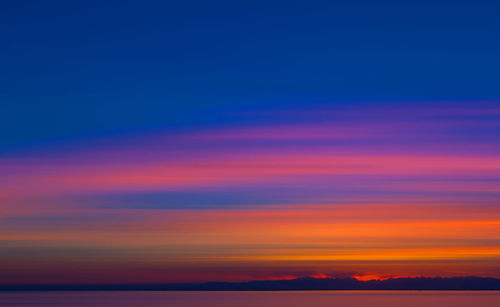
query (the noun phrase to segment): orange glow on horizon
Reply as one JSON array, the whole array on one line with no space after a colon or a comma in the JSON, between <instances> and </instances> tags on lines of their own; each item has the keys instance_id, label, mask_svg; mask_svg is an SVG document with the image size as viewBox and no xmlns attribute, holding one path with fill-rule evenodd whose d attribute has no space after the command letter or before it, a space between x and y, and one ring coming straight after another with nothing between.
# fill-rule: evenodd
<instances>
[{"instance_id":1,"label":"orange glow on horizon","mask_svg":"<svg viewBox=\"0 0 500 307\"><path fill-rule=\"evenodd\" d=\"M365 275L355 275L351 277L360 281L364 281L377 280L381 281L390 279L395 278L412 278L423 277L419 275L410 276L404 275L389 275L391 276L383 275L372 274L369 274Z\"/></svg>"}]
</instances>

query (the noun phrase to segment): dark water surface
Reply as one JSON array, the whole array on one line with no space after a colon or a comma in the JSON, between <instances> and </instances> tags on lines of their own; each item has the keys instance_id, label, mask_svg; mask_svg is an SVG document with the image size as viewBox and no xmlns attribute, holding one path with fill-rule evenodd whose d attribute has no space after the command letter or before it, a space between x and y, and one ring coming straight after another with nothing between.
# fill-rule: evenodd
<instances>
[{"instance_id":1,"label":"dark water surface","mask_svg":"<svg viewBox=\"0 0 500 307\"><path fill-rule=\"evenodd\" d=\"M132 292L114 291L64 292L0 292L0 306L136 306L140 307L159 306L183 306L190 307L199 306L218 307L235 306L239 307L254 306L337 306L357 306L383 307L394 306L415 307L470 306L479 307L500 306L500 291L481 291L477 292L469 291L334 291L249 292L177 292L143 291Z\"/></svg>"}]
</instances>

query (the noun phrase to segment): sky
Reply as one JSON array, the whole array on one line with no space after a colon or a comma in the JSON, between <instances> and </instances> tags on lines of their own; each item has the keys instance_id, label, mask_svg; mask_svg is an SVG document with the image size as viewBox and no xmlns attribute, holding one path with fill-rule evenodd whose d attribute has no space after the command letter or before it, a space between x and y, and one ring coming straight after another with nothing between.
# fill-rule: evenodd
<instances>
[{"instance_id":1,"label":"sky","mask_svg":"<svg viewBox=\"0 0 500 307\"><path fill-rule=\"evenodd\" d=\"M0 5L0 272L0 284L84 284L236 281L303 277L354 277L361 280L405 276L500 276L500 39L499 3L494 1L155 1L4 1Z\"/></svg>"}]
</instances>

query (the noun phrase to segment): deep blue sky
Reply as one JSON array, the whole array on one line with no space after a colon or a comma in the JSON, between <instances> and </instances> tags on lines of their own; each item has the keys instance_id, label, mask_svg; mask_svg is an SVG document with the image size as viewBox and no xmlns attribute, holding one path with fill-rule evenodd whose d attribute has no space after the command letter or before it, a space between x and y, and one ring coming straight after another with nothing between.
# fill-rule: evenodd
<instances>
[{"instance_id":1,"label":"deep blue sky","mask_svg":"<svg viewBox=\"0 0 500 307\"><path fill-rule=\"evenodd\" d=\"M499 1L188 1L4 1L0 5L1 33L0 68L0 151L10 150L34 143L149 129L167 129L260 120L246 111L340 107L357 103L388 105L412 101L457 101L492 100L500 98L500 39Z\"/></svg>"}]
</instances>

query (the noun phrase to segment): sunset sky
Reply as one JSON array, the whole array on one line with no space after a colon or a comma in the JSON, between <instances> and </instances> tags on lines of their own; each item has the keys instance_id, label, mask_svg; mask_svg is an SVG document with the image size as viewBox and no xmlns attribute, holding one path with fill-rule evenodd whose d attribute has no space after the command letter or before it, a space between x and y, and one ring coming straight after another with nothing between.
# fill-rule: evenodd
<instances>
[{"instance_id":1,"label":"sunset sky","mask_svg":"<svg viewBox=\"0 0 500 307\"><path fill-rule=\"evenodd\" d=\"M0 284L113 283L147 283L286 279L304 276L323 277L355 277L362 280L403 276L500 276L500 39L499 3L492 1L110 1L5 1L0 4L2 46L0 56Z\"/></svg>"}]
</instances>

